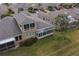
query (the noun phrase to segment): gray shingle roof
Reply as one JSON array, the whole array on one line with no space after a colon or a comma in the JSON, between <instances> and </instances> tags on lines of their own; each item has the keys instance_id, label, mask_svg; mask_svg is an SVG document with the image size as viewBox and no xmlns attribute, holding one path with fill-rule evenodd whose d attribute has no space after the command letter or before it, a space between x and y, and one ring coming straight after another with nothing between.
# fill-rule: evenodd
<instances>
[{"instance_id":1,"label":"gray shingle roof","mask_svg":"<svg viewBox=\"0 0 79 59\"><path fill-rule=\"evenodd\" d=\"M53 26L54 25L52 25L48 23L43 20L42 20L39 18L35 16L27 15L27 12L22 12L14 16L16 19L18 23L26 22L25 23L25 24L33 22L37 23L36 24L36 28L39 29L40 29Z\"/></svg>"},{"instance_id":2,"label":"gray shingle roof","mask_svg":"<svg viewBox=\"0 0 79 59\"><path fill-rule=\"evenodd\" d=\"M52 25L42 22L38 21L40 22L36 22L37 26L37 29L42 29L43 28L50 27Z\"/></svg>"},{"instance_id":3,"label":"gray shingle roof","mask_svg":"<svg viewBox=\"0 0 79 59\"><path fill-rule=\"evenodd\" d=\"M23 15L25 14L21 12L22 13L15 14L14 17L18 23L19 24L26 24L33 23L35 21L33 20L27 16Z\"/></svg>"},{"instance_id":4,"label":"gray shingle roof","mask_svg":"<svg viewBox=\"0 0 79 59\"><path fill-rule=\"evenodd\" d=\"M41 29L45 28L50 27L54 28L54 25L52 25L46 22L41 21L37 21L39 22L36 22L37 26L37 29Z\"/></svg>"},{"instance_id":5,"label":"gray shingle roof","mask_svg":"<svg viewBox=\"0 0 79 59\"><path fill-rule=\"evenodd\" d=\"M11 17L6 17L1 20L3 21L0 21L0 40L7 39L8 38L15 37L17 35L21 34L21 32L15 20Z\"/></svg>"},{"instance_id":6,"label":"gray shingle roof","mask_svg":"<svg viewBox=\"0 0 79 59\"><path fill-rule=\"evenodd\" d=\"M36 24L36 28L39 29L40 29L52 26L52 25L43 20L42 20L39 18L35 16L30 16L32 15L28 16L27 13L28 12L22 12L24 16L25 16L30 18L30 21L34 21Z\"/></svg>"}]
</instances>

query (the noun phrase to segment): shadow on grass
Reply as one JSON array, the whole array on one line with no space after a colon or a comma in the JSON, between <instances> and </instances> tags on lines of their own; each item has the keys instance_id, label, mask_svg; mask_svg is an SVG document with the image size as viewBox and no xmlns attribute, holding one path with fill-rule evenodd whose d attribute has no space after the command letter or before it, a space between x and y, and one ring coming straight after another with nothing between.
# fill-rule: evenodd
<instances>
[{"instance_id":1,"label":"shadow on grass","mask_svg":"<svg viewBox=\"0 0 79 59\"><path fill-rule=\"evenodd\" d=\"M27 46L27 47L31 46L36 43L38 39L36 38L32 38L28 39L25 41L20 43L22 44L19 46L23 47Z\"/></svg>"}]
</instances>

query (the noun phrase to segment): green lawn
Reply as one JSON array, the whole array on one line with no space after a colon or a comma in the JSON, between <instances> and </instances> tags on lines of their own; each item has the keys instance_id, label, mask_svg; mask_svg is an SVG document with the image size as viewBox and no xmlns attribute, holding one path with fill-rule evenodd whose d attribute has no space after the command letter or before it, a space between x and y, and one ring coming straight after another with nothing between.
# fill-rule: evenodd
<instances>
[{"instance_id":1,"label":"green lawn","mask_svg":"<svg viewBox=\"0 0 79 59\"><path fill-rule=\"evenodd\" d=\"M66 38L62 38L64 37L63 33L59 32L56 33L52 36L47 37L43 39L39 40L31 46L27 47L28 46L18 48L14 50L9 51L4 53L1 53L0 55L6 55L19 56L25 56L32 55L30 56L41 55L39 56L45 55L43 56L50 55L79 55L79 30L75 30L70 32L66 32L66 34L65 34L67 38L65 39Z\"/></svg>"}]
</instances>

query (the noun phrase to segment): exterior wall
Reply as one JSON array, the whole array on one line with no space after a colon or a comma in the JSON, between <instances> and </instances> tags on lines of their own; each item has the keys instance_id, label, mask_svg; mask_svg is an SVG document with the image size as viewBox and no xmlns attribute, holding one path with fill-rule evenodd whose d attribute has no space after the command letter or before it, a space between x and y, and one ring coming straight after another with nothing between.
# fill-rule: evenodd
<instances>
[{"instance_id":1,"label":"exterior wall","mask_svg":"<svg viewBox=\"0 0 79 59\"><path fill-rule=\"evenodd\" d=\"M20 47L23 43L24 42L28 39L33 38L35 38L36 29L30 29L32 30L28 30L24 32L23 31L21 35L22 37L21 41L20 38L17 42L16 40L16 47L14 48L16 48ZM30 35L30 33L35 33L32 35Z\"/></svg>"},{"instance_id":2,"label":"exterior wall","mask_svg":"<svg viewBox=\"0 0 79 59\"><path fill-rule=\"evenodd\" d=\"M40 37L37 37L37 39L41 39L54 34L55 33L51 33Z\"/></svg>"},{"instance_id":3,"label":"exterior wall","mask_svg":"<svg viewBox=\"0 0 79 59\"><path fill-rule=\"evenodd\" d=\"M36 29L32 29L28 30L22 33L22 39L25 40L29 38L35 37Z\"/></svg>"},{"instance_id":4,"label":"exterior wall","mask_svg":"<svg viewBox=\"0 0 79 59\"><path fill-rule=\"evenodd\" d=\"M21 24L21 27L19 23L19 26L22 32L22 40L25 40L29 38L35 37L35 34L33 33L36 33L36 23L34 23L35 25L35 27L24 30L24 24Z\"/></svg>"}]
</instances>

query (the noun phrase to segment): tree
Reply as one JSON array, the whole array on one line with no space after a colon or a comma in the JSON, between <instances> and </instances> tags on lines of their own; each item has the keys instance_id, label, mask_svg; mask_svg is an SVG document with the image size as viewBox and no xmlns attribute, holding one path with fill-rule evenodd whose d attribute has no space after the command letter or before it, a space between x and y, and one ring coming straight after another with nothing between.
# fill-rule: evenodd
<instances>
[{"instance_id":1,"label":"tree","mask_svg":"<svg viewBox=\"0 0 79 59\"><path fill-rule=\"evenodd\" d=\"M67 30L68 22L66 15L59 15L55 18L55 22L56 30L63 31Z\"/></svg>"},{"instance_id":2,"label":"tree","mask_svg":"<svg viewBox=\"0 0 79 59\"><path fill-rule=\"evenodd\" d=\"M33 13L35 13L35 11L33 7L29 7L28 10L28 12Z\"/></svg>"},{"instance_id":3,"label":"tree","mask_svg":"<svg viewBox=\"0 0 79 59\"><path fill-rule=\"evenodd\" d=\"M73 4L60 4L61 7L68 9L73 7Z\"/></svg>"}]
</instances>

